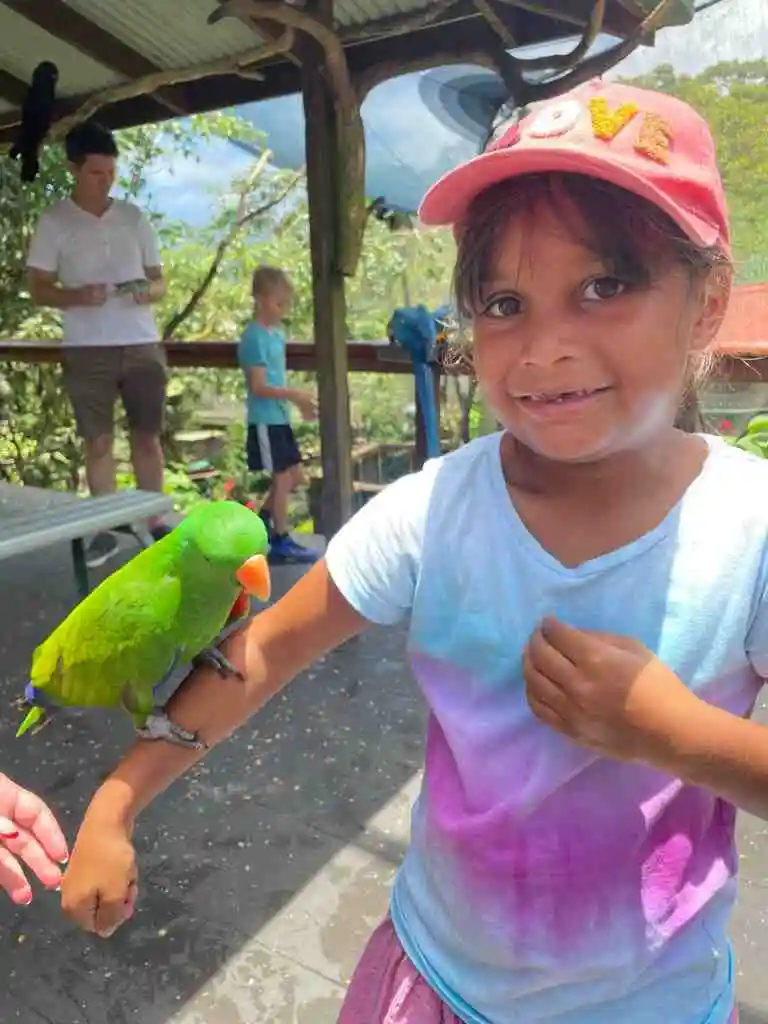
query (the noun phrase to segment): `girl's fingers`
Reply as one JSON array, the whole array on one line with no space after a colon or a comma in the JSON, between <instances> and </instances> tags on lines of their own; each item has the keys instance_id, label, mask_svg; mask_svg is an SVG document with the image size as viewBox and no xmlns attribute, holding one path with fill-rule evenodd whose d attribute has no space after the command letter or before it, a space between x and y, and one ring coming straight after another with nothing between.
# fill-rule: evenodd
<instances>
[{"instance_id":1,"label":"girl's fingers","mask_svg":"<svg viewBox=\"0 0 768 1024\"><path fill-rule=\"evenodd\" d=\"M16 824L31 834L50 860L62 864L67 862L69 854L66 840L53 814L45 803L34 794L20 788L12 815Z\"/></svg>"},{"instance_id":2,"label":"girl's fingers","mask_svg":"<svg viewBox=\"0 0 768 1024\"><path fill-rule=\"evenodd\" d=\"M130 884L128 892L124 898L122 908L108 908L102 905L96 915L96 930L100 938L109 939L123 923L133 916L138 896L138 886L135 881Z\"/></svg>"},{"instance_id":3,"label":"girl's fingers","mask_svg":"<svg viewBox=\"0 0 768 1024\"><path fill-rule=\"evenodd\" d=\"M46 888L53 889L58 888L61 882L61 872L59 866L50 858L36 838L25 829L9 819L0 816L0 837L4 849L15 859L21 859L37 877Z\"/></svg>"},{"instance_id":4,"label":"girl's fingers","mask_svg":"<svg viewBox=\"0 0 768 1024\"><path fill-rule=\"evenodd\" d=\"M523 658L523 673L526 686L526 694L529 705L534 714L549 725L561 732L567 732L568 706L567 698L560 688L534 666L528 649L526 649Z\"/></svg>"},{"instance_id":5,"label":"girl's fingers","mask_svg":"<svg viewBox=\"0 0 768 1024\"><path fill-rule=\"evenodd\" d=\"M12 856L8 850L0 845L0 888L4 889L15 904L20 905L28 905L32 900L32 891L22 870L16 858Z\"/></svg>"},{"instance_id":6,"label":"girl's fingers","mask_svg":"<svg viewBox=\"0 0 768 1024\"><path fill-rule=\"evenodd\" d=\"M125 899L126 916L131 916L134 912L136 903L138 898L138 883L135 881L130 884L128 893Z\"/></svg>"},{"instance_id":7,"label":"girl's fingers","mask_svg":"<svg viewBox=\"0 0 768 1024\"><path fill-rule=\"evenodd\" d=\"M536 629L531 637L527 649L530 661L539 671L554 683L566 685L573 679L575 673L574 664L562 653L551 644L540 629Z\"/></svg>"}]
</instances>

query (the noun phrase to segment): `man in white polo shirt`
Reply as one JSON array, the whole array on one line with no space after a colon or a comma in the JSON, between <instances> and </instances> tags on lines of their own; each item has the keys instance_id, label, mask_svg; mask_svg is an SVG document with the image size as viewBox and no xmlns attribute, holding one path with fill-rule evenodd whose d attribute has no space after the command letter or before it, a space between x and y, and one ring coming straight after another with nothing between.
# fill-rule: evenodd
<instances>
[{"instance_id":1,"label":"man in white polo shirt","mask_svg":"<svg viewBox=\"0 0 768 1024\"><path fill-rule=\"evenodd\" d=\"M135 204L111 197L119 149L111 132L91 120L73 128L65 139L67 161L75 183L71 196L47 209L41 216L27 258L32 299L38 305L59 308L63 315L63 378L85 446L87 482L92 495L114 492L116 485L113 451L114 411L118 395L122 400L130 431L131 457L138 488L161 491L163 482L163 456L160 438L165 404L166 360L151 304L164 297L165 287L157 238L149 219ZM101 565L116 553L118 545L114 533L97 534L88 545L87 560L90 566ZM160 519L148 524L155 540L169 531Z\"/></svg>"}]
</instances>

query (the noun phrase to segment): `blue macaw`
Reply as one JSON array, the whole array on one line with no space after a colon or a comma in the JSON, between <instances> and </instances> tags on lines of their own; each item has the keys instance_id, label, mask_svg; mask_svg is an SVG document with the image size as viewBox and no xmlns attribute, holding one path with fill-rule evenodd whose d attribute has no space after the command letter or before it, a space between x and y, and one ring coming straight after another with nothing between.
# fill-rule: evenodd
<instances>
[{"instance_id":1,"label":"blue macaw","mask_svg":"<svg viewBox=\"0 0 768 1024\"><path fill-rule=\"evenodd\" d=\"M441 454L438 410L433 387L431 364L437 361L439 346L442 342L440 335L442 323L450 313L449 307L443 306L431 313L424 305L395 309L389 324L390 338L410 354L413 364L417 400L423 414L425 426L427 458L434 458Z\"/></svg>"}]
</instances>

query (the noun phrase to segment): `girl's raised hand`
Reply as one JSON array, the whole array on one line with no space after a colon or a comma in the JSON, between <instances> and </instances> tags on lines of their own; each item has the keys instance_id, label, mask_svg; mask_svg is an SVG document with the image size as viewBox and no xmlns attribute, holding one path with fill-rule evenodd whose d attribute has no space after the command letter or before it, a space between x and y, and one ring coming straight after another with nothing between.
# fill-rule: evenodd
<instances>
[{"instance_id":1,"label":"girl's raised hand","mask_svg":"<svg viewBox=\"0 0 768 1024\"><path fill-rule=\"evenodd\" d=\"M576 629L553 618L547 618L533 633L524 652L523 669L530 708L539 719L576 742L601 754L629 761L640 761L661 767L668 761L670 749L677 743L681 733L692 728L702 703L669 668L642 644L629 638Z\"/></svg>"},{"instance_id":2,"label":"girl's raised hand","mask_svg":"<svg viewBox=\"0 0 768 1024\"><path fill-rule=\"evenodd\" d=\"M32 902L33 894L22 865L26 866L46 888L55 890L61 885L61 866L68 860L68 850L65 838L52 812L40 798L19 786L7 776L0 772L0 887L6 891L14 903L24 906Z\"/></svg>"}]
</instances>

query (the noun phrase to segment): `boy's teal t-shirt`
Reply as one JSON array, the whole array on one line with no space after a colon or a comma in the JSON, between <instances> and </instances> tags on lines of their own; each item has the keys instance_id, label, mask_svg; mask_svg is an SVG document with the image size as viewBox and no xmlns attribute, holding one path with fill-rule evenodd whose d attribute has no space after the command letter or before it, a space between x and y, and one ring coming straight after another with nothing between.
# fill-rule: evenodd
<instances>
[{"instance_id":1,"label":"boy's teal t-shirt","mask_svg":"<svg viewBox=\"0 0 768 1024\"><path fill-rule=\"evenodd\" d=\"M269 328L254 321L250 321L243 331L238 348L238 361L244 371L251 367L264 366L266 370L266 384L272 387L286 387L286 344L284 335L277 327ZM249 424L276 425L290 424L290 415L287 401L271 398L259 397L252 394L248 387L247 404L247 419Z\"/></svg>"}]
</instances>

